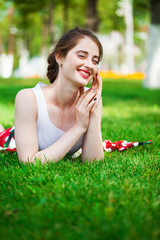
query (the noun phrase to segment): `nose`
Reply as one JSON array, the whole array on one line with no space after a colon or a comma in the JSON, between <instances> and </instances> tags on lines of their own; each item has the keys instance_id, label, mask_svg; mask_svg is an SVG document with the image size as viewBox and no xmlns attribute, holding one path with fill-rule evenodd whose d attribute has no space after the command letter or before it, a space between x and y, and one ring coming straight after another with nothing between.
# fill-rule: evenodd
<instances>
[{"instance_id":1,"label":"nose","mask_svg":"<svg viewBox=\"0 0 160 240\"><path fill-rule=\"evenodd\" d=\"M93 69L94 65L92 61L92 59L86 58L85 63L85 67L89 69Z\"/></svg>"}]
</instances>

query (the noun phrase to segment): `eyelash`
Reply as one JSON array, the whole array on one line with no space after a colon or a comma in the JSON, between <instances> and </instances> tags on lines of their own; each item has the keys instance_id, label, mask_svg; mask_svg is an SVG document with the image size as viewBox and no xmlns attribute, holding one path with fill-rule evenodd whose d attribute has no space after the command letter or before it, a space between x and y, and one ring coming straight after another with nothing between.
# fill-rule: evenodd
<instances>
[{"instance_id":1,"label":"eyelash","mask_svg":"<svg viewBox=\"0 0 160 240\"><path fill-rule=\"evenodd\" d=\"M99 62L95 60L93 60L94 63L98 65ZM86 56L82 55L78 55L79 57L84 58Z\"/></svg>"},{"instance_id":2,"label":"eyelash","mask_svg":"<svg viewBox=\"0 0 160 240\"><path fill-rule=\"evenodd\" d=\"M86 56L82 55L78 55L78 56L83 58L84 57Z\"/></svg>"},{"instance_id":3,"label":"eyelash","mask_svg":"<svg viewBox=\"0 0 160 240\"><path fill-rule=\"evenodd\" d=\"M98 61L94 60L93 61L94 63L98 65Z\"/></svg>"}]
</instances>

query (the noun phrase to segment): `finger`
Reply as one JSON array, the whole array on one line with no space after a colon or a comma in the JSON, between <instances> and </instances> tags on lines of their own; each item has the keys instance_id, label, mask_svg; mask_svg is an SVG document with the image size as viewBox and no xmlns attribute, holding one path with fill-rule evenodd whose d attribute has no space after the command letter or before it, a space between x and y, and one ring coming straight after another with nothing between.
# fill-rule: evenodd
<instances>
[{"instance_id":1,"label":"finger","mask_svg":"<svg viewBox=\"0 0 160 240\"><path fill-rule=\"evenodd\" d=\"M102 90L102 79L99 72L97 72L97 80L98 88L101 92Z\"/></svg>"},{"instance_id":2,"label":"finger","mask_svg":"<svg viewBox=\"0 0 160 240\"><path fill-rule=\"evenodd\" d=\"M77 100L76 105L79 106L82 102L84 98L85 98L87 94L91 92L92 89L89 89L85 92L81 92L85 90L83 89L84 90L80 89L81 93Z\"/></svg>"},{"instance_id":3,"label":"finger","mask_svg":"<svg viewBox=\"0 0 160 240\"><path fill-rule=\"evenodd\" d=\"M84 87L80 86L82 87L79 87L79 91L78 96L76 101L76 105L80 99L81 98L82 98L83 93L84 95Z\"/></svg>"},{"instance_id":4,"label":"finger","mask_svg":"<svg viewBox=\"0 0 160 240\"><path fill-rule=\"evenodd\" d=\"M87 109L90 111L94 105L95 105L97 101L97 97L95 97L91 100L93 101L89 101L91 102L87 105Z\"/></svg>"},{"instance_id":5,"label":"finger","mask_svg":"<svg viewBox=\"0 0 160 240\"><path fill-rule=\"evenodd\" d=\"M84 87L82 86L79 88L80 92L80 97L84 92Z\"/></svg>"},{"instance_id":6,"label":"finger","mask_svg":"<svg viewBox=\"0 0 160 240\"><path fill-rule=\"evenodd\" d=\"M97 87L97 72L96 74L93 78L92 86L90 86L94 89L98 88Z\"/></svg>"},{"instance_id":7,"label":"finger","mask_svg":"<svg viewBox=\"0 0 160 240\"><path fill-rule=\"evenodd\" d=\"M97 92L98 100L101 96L102 90L102 80L100 75L98 71L97 73Z\"/></svg>"},{"instance_id":8,"label":"finger","mask_svg":"<svg viewBox=\"0 0 160 240\"><path fill-rule=\"evenodd\" d=\"M96 92L93 90L89 92L84 98L81 103L81 104L85 109L89 103L96 97Z\"/></svg>"}]
</instances>

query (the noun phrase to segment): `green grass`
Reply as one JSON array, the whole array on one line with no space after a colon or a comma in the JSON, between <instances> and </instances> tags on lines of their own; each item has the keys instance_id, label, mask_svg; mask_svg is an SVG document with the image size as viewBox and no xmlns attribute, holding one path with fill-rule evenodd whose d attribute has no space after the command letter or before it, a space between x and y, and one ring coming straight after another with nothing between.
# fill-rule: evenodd
<instances>
[{"instance_id":1,"label":"green grass","mask_svg":"<svg viewBox=\"0 0 160 240\"><path fill-rule=\"evenodd\" d=\"M113 141L124 139L131 141L143 141L153 139L153 144L130 149L123 152L116 151L110 154L106 153L104 162L95 162L92 164L82 164L79 159L73 160L65 158L56 164L49 163L44 165L37 163L37 165L24 165L19 163L16 153L0 153L0 237L5 240L34 239L40 240L44 239L67 240L73 239L80 240L160 240L160 197L159 193L160 187L159 162L160 158L159 148L160 144L160 90L149 90L143 89L141 81L128 80L104 80L103 85L103 114L102 127L103 139L109 139ZM22 88L34 86L38 80L24 80L12 79L6 80L0 79L0 122L6 127L11 127L14 123L14 99L17 92Z\"/></svg>"}]
</instances>

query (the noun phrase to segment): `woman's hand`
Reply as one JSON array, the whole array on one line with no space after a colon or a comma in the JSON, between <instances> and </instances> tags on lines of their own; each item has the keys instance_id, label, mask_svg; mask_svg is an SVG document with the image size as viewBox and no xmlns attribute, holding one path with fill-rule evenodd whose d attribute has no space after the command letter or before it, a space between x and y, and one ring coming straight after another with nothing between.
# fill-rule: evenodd
<instances>
[{"instance_id":1,"label":"woman's hand","mask_svg":"<svg viewBox=\"0 0 160 240\"><path fill-rule=\"evenodd\" d=\"M93 79L93 82L91 88L96 90L96 100L94 105L91 109L91 113L92 115L97 114L101 116L102 114L102 100L101 96L102 92L102 80L99 72L97 72L97 73Z\"/></svg>"},{"instance_id":2,"label":"woman's hand","mask_svg":"<svg viewBox=\"0 0 160 240\"><path fill-rule=\"evenodd\" d=\"M101 127L102 109L102 100L101 96L102 88L102 81L99 73L98 72L94 78L93 77L93 82L91 87L92 91L95 91L96 89L96 95L95 93L94 100L96 97L95 103L91 108L90 113L89 124L87 130L84 135L83 139L82 150L82 162L91 161L91 162L95 159L99 160L104 159L104 155L102 141Z\"/></svg>"},{"instance_id":3,"label":"woman's hand","mask_svg":"<svg viewBox=\"0 0 160 240\"><path fill-rule=\"evenodd\" d=\"M88 127L90 114L91 110L94 106L96 104L96 100L95 99L96 93L94 89L94 88L89 89L89 90L84 93L84 89L82 86L80 89L80 95L76 103L75 120L75 124L80 127L83 131L84 132L86 131Z\"/></svg>"}]
</instances>

